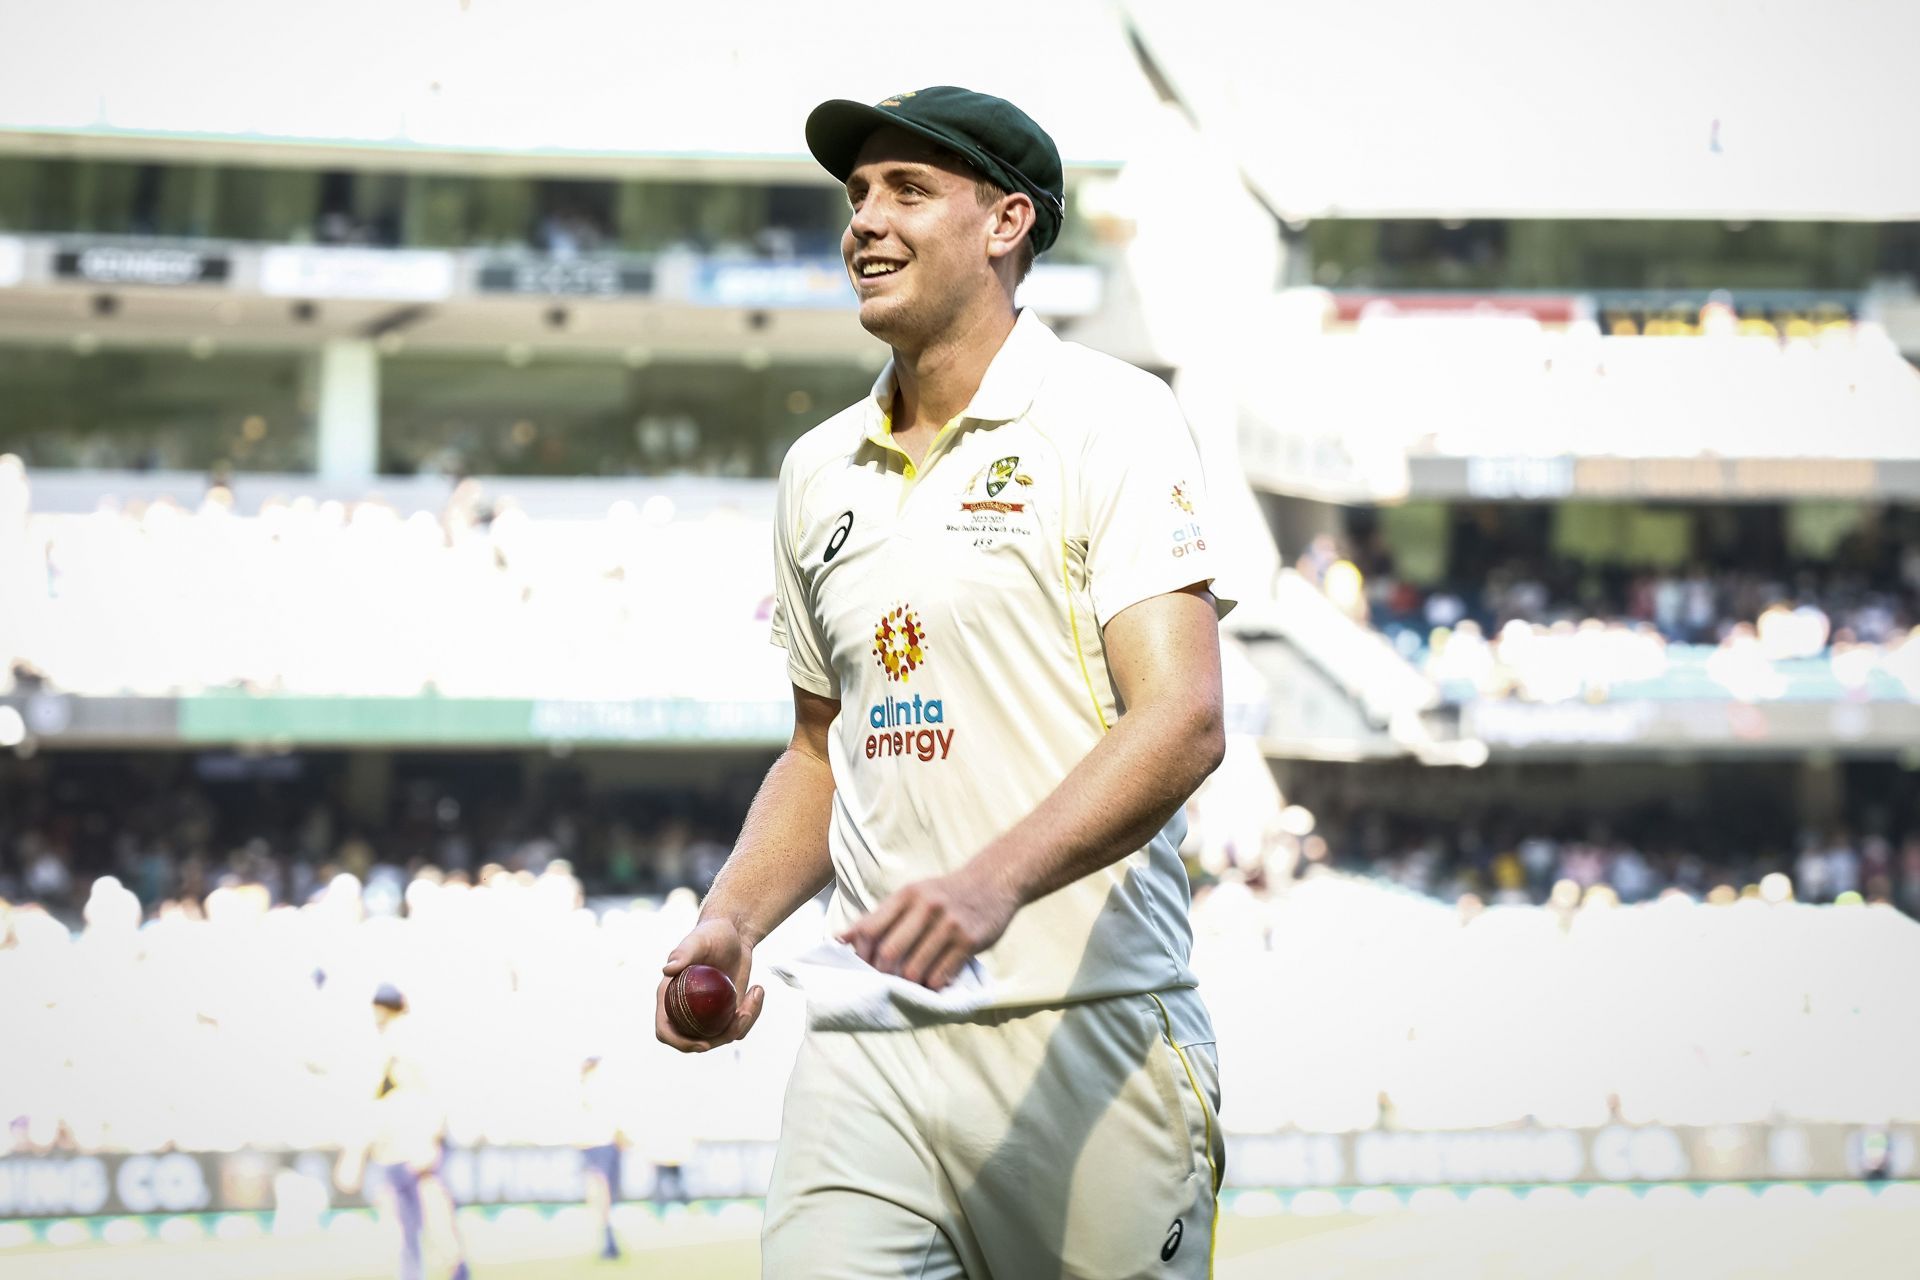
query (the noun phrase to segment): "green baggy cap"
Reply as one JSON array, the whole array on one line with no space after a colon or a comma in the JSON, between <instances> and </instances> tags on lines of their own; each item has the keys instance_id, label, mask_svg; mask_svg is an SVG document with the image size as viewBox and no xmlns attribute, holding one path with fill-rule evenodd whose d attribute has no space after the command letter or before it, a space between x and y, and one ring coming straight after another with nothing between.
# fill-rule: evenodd
<instances>
[{"instance_id":1,"label":"green baggy cap","mask_svg":"<svg viewBox=\"0 0 1920 1280\"><path fill-rule=\"evenodd\" d=\"M1050 136L1024 112L1005 99L944 84L897 95L872 106L849 100L831 100L817 106L807 118L805 133L809 149L826 170L843 182L848 178L862 145L878 129L889 124L926 138L956 153L984 176L1009 191L1025 192L1035 203L1037 217L1032 236L1036 253L1044 251L1056 241L1065 213L1063 168L1058 149Z\"/></svg>"}]
</instances>

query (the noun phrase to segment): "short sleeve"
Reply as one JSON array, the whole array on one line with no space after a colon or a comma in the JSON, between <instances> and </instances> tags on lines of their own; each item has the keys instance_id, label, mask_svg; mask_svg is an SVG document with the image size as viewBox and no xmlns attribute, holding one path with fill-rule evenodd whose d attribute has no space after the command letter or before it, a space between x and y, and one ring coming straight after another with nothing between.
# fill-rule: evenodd
<instances>
[{"instance_id":1,"label":"short sleeve","mask_svg":"<svg viewBox=\"0 0 1920 1280\"><path fill-rule=\"evenodd\" d=\"M1145 599L1201 583L1210 587L1219 572L1219 552L1215 545L1198 452L1189 429L1170 390L1156 380L1140 394L1131 397L1124 412L1104 422L1090 434L1081 465L1081 497L1087 517L1087 577L1098 624L1103 628L1117 613ZM1221 617L1232 607L1232 601L1216 600Z\"/></svg>"},{"instance_id":2,"label":"short sleeve","mask_svg":"<svg viewBox=\"0 0 1920 1280\"><path fill-rule=\"evenodd\" d=\"M805 535L802 506L798 499L791 456L783 466L776 497L774 523L775 588L771 624L771 643L788 651L788 673L793 684L823 697L838 698L838 685L826 656L827 646L809 602L806 585L798 563L798 548Z\"/></svg>"}]
</instances>

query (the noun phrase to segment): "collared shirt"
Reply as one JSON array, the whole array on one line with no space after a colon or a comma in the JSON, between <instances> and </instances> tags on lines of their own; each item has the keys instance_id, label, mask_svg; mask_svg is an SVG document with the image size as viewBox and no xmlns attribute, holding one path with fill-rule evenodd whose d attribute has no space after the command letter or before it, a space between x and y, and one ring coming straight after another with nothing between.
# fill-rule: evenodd
<instances>
[{"instance_id":1,"label":"collared shirt","mask_svg":"<svg viewBox=\"0 0 1920 1280\"><path fill-rule=\"evenodd\" d=\"M807 433L791 447L782 468L776 505L774 642L787 649L793 684L842 703L828 739L835 792L829 842L837 882L827 924L838 931L906 884L955 870L1036 808L1096 744L1118 716L1101 631L1118 612L1149 598L1215 578L1197 448L1168 387L1148 373L1060 338L1023 311L964 412L942 427L917 466L891 438L892 365L883 371L871 395ZM1045 1004L1190 986L1189 888L1176 851L1186 824L1179 814L1145 846L1018 912L1001 940L979 958L999 1006Z\"/></svg>"},{"instance_id":2,"label":"collared shirt","mask_svg":"<svg viewBox=\"0 0 1920 1280\"><path fill-rule=\"evenodd\" d=\"M390 1023L379 1033L381 1074L374 1092L369 1158L377 1164L402 1164L421 1172L434 1166L439 1160L441 1134L445 1127L445 1114L428 1087L417 1052L420 1042L404 1019Z\"/></svg>"}]
</instances>

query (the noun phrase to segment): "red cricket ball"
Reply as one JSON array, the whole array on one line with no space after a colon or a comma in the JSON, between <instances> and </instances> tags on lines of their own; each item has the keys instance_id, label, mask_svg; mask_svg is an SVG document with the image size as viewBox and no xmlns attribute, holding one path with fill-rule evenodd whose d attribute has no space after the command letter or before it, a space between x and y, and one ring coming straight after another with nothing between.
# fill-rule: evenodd
<instances>
[{"instance_id":1,"label":"red cricket ball","mask_svg":"<svg viewBox=\"0 0 1920 1280\"><path fill-rule=\"evenodd\" d=\"M693 965L676 975L669 984L666 995L666 1006L670 1021L680 1033L691 1039L708 1039L724 1032L734 1017L737 1006L737 992L729 976L719 969L704 965Z\"/></svg>"}]
</instances>

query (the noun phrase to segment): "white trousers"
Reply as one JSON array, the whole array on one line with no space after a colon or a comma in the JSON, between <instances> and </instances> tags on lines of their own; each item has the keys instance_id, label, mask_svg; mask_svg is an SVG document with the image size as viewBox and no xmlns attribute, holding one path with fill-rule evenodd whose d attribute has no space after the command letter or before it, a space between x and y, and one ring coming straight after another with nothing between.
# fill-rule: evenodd
<instances>
[{"instance_id":1,"label":"white trousers","mask_svg":"<svg viewBox=\"0 0 1920 1280\"><path fill-rule=\"evenodd\" d=\"M791 1077L763 1232L763 1280L856 1280L909 1277L979 1280L1117 1280L1124 1277L1197 1278L1210 1276L1217 1193L1224 1163L1217 1064L1209 1020L1196 992L1185 988L1045 1008L990 1012L962 1021L887 1032L809 1031Z\"/></svg>"}]
</instances>

